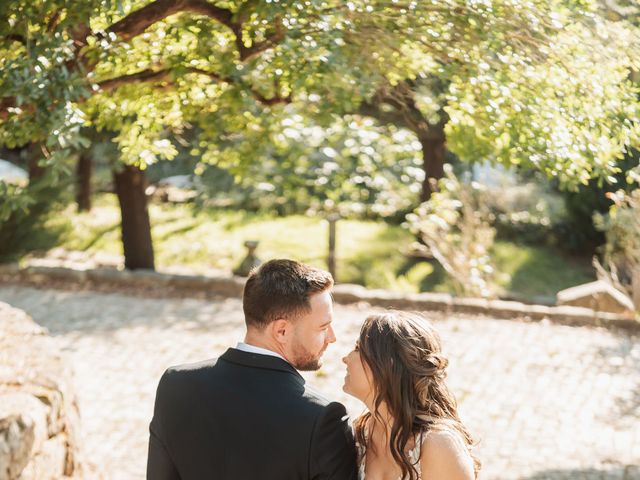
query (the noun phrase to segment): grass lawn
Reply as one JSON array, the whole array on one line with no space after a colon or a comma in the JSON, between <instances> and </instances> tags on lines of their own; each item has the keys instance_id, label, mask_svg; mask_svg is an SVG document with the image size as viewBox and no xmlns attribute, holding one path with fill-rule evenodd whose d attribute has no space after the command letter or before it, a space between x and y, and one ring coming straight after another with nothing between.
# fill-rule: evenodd
<instances>
[{"instance_id":1,"label":"grass lawn","mask_svg":"<svg viewBox=\"0 0 640 480\"><path fill-rule=\"evenodd\" d=\"M199 273L214 268L230 270L239 264L246 252L244 240L259 240L258 255L261 259L288 257L325 268L328 239L328 223L320 218L300 215L285 217L217 209L198 210L187 204L150 204L150 210L157 269L180 265ZM398 226L391 226L379 221L340 220L337 225L337 277L340 282L361 284L373 288L384 288L407 292L430 291L451 291L445 274L436 266L404 256L413 240L410 233ZM550 300L561 289L592 280L593 275L589 260L567 258L548 248L524 246L506 242L497 242L494 247L494 260L499 271L505 274L501 282L503 296L532 301ZM89 213L77 213L73 205L47 221L47 228L61 232L57 245L66 249L121 255L119 212L115 196L106 194L96 197L93 210Z\"/></svg>"}]
</instances>

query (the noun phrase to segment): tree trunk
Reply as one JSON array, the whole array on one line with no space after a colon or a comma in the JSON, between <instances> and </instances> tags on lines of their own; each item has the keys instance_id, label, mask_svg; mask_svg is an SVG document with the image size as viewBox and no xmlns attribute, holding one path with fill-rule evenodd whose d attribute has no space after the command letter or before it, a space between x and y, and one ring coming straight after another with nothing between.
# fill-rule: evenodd
<instances>
[{"instance_id":1,"label":"tree trunk","mask_svg":"<svg viewBox=\"0 0 640 480\"><path fill-rule=\"evenodd\" d=\"M422 146L423 163L423 167L425 174L420 199L421 203L427 201L435 190L432 185L433 179L440 180L444 174L444 165L446 158L446 138L443 125L431 126L428 131L418 133L418 138Z\"/></svg>"},{"instance_id":2,"label":"tree trunk","mask_svg":"<svg viewBox=\"0 0 640 480\"><path fill-rule=\"evenodd\" d=\"M39 161L41 160L44 155L40 143L36 142L28 144L27 148L28 162L28 167L29 183L32 184L39 180L43 177L45 172L45 168L39 165Z\"/></svg>"},{"instance_id":3,"label":"tree trunk","mask_svg":"<svg viewBox=\"0 0 640 480\"><path fill-rule=\"evenodd\" d=\"M328 254L327 265L328 265L328 269L334 280L334 282L337 282L336 269L336 224L339 219L339 215L333 213L328 215L327 220L329 224Z\"/></svg>"},{"instance_id":4,"label":"tree trunk","mask_svg":"<svg viewBox=\"0 0 640 480\"><path fill-rule=\"evenodd\" d=\"M78 207L78 211L91 211L91 182L93 165L91 156L89 151L83 151L80 155L78 159L76 175L76 200Z\"/></svg>"},{"instance_id":5,"label":"tree trunk","mask_svg":"<svg viewBox=\"0 0 640 480\"><path fill-rule=\"evenodd\" d=\"M636 264L631 268L633 268L632 273L632 299L636 312L640 314L640 264Z\"/></svg>"},{"instance_id":6,"label":"tree trunk","mask_svg":"<svg viewBox=\"0 0 640 480\"><path fill-rule=\"evenodd\" d=\"M136 167L127 165L119 171L114 173L114 182L121 210L122 223L121 223L123 247L125 259L125 269L154 269L154 257L146 195L145 191L146 183L143 171Z\"/></svg>"}]
</instances>

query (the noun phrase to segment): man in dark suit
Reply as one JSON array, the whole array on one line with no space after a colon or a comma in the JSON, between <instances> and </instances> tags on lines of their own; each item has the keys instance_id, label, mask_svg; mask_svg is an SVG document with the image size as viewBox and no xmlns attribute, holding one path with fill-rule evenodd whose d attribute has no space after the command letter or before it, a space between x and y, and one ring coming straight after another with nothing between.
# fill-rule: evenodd
<instances>
[{"instance_id":1,"label":"man in dark suit","mask_svg":"<svg viewBox=\"0 0 640 480\"><path fill-rule=\"evenodd\" d=\"M318 370L322 354L335 337L331 324L333 315L330 291L334 281L329 273L289 260L272 260L251 273L244 288L243 305L247 330L245 340L216 359L168 369L162 377L157 391L153 418L151 422L147 476L148 480L355 480L357 476L355 445L344 406L326 399L308 387L298 370Z\"/></svg>"}]
</instances>

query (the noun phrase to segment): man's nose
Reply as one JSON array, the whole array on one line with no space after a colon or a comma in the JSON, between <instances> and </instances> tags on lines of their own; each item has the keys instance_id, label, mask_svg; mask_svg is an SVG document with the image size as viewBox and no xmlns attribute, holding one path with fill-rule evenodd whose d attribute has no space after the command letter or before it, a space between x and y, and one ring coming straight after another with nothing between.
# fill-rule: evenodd
<instances>
[{"instance_id":1,"label":"man's nose","mask_svg":"<svg viewBox=\"0 0 640 480\"><path fill-rule=\"evenodd\" d=\"M336 341L336 337L333 329L331 325L329 328L329 334L328 341L329 343L333 343Z\"/></svg>"}]
</instances>

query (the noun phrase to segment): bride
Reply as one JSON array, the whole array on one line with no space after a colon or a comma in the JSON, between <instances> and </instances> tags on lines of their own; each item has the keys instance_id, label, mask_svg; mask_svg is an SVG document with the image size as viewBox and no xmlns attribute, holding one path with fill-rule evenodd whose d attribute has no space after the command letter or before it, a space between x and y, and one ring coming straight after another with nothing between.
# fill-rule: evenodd
<instances>
[{"instance_id":1,"label":"bride","mask_svg":"<svg viewBox=\"0 0 640 480\"><path fill-rule=\"evenodd\" d=\"M434 328L423 318L417 315L394 311L370 316L365 321L354 349L342 361L348 366L343 390L365 403L368 411L354 421L354 425L359 461L359 480L450 480L475 480L481 464L471 453L472 438L458 417L455 399L444 383L448 360L442 355L439 337Z\"/></svg>"}]
</instances>

